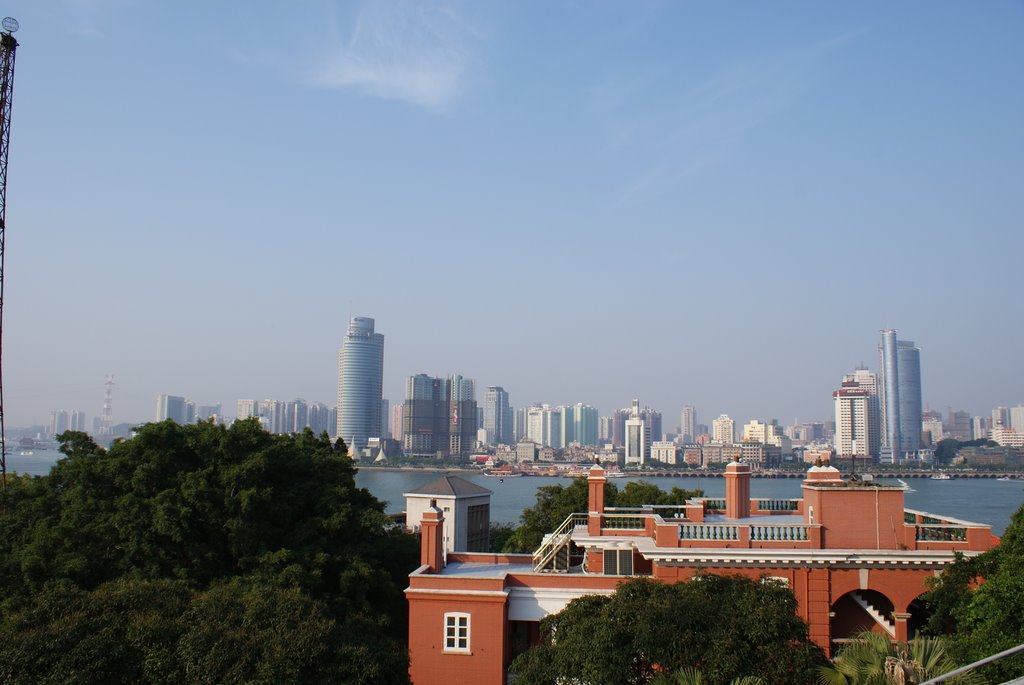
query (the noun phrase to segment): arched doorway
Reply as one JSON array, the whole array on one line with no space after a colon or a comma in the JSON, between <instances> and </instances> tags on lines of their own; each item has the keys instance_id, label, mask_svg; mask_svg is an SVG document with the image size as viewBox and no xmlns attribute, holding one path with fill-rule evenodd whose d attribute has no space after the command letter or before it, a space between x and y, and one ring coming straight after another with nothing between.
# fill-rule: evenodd
<instances>
[{"instance_id":1,"label":"arched doorway","mask_svg":"<svg viewBox=\"0 0 1024 685\"><path fill-rule=\"evenodd\" d=\"M872 590L856 590L844 594L832 604L830 615L830 634L834 651L861 632L868 630L887 634L891 638L895 638L895 623L892 617L894 603L882 593Z\"/></svg>"}]
</instances>

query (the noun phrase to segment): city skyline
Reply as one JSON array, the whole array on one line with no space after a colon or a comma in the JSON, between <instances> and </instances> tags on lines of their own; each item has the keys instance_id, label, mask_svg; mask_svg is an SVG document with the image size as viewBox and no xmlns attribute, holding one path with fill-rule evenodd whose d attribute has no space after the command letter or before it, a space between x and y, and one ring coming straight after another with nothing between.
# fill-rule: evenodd
<instances>
[{"instance_id":1,"label":"city skyline","mask_svg":"<svg viewBox=\"0 0 1024 685\"><path fill-rule=\"evenodd\" d=\"M338 348L351 315L372 315L389 337L382 396L396 403L408 375L460 373L509 392L512 405L590 403L606 414L638 397L675 423L684 404L703 416L818 421L832 415L831 395L841 374L876 357L877 330L891 327L920 344L923 405L980 415L1024 401L1017 351L1024 320L993 314L1014 290L1024 208L1024 93L1015 87L1024 57L1024 9L1018 3L826 6L798 2L779 9L752 3L724 6L519 4L331 2L293 8L285 18L272 5L231 1L205 9L201 27L175 3L13 2L5 10L22 24L11 130L3 355L6 422L11 428L44 424L53 410L102 415L105 375L114 374L113 421L149 421L160 393L231 407L237 398L298 398L334 404ZM897 257L898 268L881 269L882 257ZM574 298L551 296L568 286Z\"/></svg>"}]
</instances>

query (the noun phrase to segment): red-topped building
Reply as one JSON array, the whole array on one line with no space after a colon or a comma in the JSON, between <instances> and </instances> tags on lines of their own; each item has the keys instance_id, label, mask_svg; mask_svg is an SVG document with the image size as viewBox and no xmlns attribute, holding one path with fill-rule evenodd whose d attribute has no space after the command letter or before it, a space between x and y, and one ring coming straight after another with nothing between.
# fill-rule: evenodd
<instances>
[{"instance_id":1,"label":"red-topped building","mask_svg":"<svg viewBox=\"0 0 1024 685\"><path fill-rule=\"evenodd\" d=\"M844 480L834 466L811 466L802 485L803 498L782 500L751 497L750 466L733 461L726 468L726 498L696 498L684 504L626 509L604 507L605 471L597 464L590 470L588 511L571 515L532 555L441 553L442 537L430 529L443 525L443 512L436 508L422 519L422 566L412 573L406 593L410 614L410 674L414 685L454 682L505 683L510 660L539 640L539 620L585 594L611 594L619 583L633 576L649 576L668 582L684 582L700 574L739 574L755 578L770 577L785 583L796 595L799 615L810 625L810 637L826 650L865 629L884 632L893 639L907 640L925 618L918 600L926 590L926 580L953 561L955 551L972 557L998 544L989 526L904 508L904 490L863 481Z\"/></svg>"}]
</instances>

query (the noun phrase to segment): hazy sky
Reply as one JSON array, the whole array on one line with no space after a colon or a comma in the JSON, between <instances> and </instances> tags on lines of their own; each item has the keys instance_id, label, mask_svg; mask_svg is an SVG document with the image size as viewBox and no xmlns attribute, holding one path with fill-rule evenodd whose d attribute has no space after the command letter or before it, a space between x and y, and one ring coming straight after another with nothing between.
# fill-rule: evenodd
<instances>
[{"instance_id":1,"label":"hazy sky","mask_svg":"<svg viewBox=\"0 0 1024 685\"><path fill-rule=\"evenodd\" d=\"M737 419L817 420L832 416L831 390L861 360L876 369L878 330L888 326L920 345L925 403L979 413L1024 402L1022 278L1024 251L1024 5L1020 2L427 2L84 0L7 0L0 10L21 22L10 149L3 333L3 381L7 426L41 423L57 408L99 414L105 374L115 374L114 422L151 420L160 392L233 408L238 397L336 402L337 350L350 315L373 316L385 338L385 396L400 401L406 375L459 373L509 390L512 404L587 402L606 414L636 398L662 411L671 431L683 403L695 404L702 423L725 411Z\"/></svg>"}]
</instances>

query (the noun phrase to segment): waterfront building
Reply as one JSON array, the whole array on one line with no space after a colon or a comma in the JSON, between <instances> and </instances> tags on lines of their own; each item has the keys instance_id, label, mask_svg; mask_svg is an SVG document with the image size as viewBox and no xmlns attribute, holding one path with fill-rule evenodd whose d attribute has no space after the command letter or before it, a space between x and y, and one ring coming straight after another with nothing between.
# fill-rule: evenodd
<instances>
[{"instance_id":1,"label":"waterfront building","mask_svg":"<svg viewBox=\"0 0 1024 685\"><path fill-rule=\"evenodd\" d=\"M383 428L381 412L383 380L384 336L375 332L375 322L373 318L356 316L351 319L339 353L337 421L336 434L345 440L352 454L360 454L370 437L380 437Z\"/></svg>"},{"instance_id":2,"label":"waterfront building","mask_svg":"<svg viewBox=\"0 0 1024 685\"><path fill-rule=\"evenodd\" d=\"M921 446L922 395L920 364L920 350L913 342L898 340L894 329L883 329L879 347L881 374L881 383L879 395L880 406L882 461L897 462L916 455Z\"/></svg>"},{"instance_id":3,"label":"waterfront building","mask_svg":"<svg viewBox=\"0 0 1024 685\"><path fill-rule=\"evenodd\" d=\"M483 427L486 431L486 442L493 445L500 444L509 445L513 444L512 429L512 410L509 401L509 394L500 386L489 386L485 393L483 409Z\"/></svg>"},{"instance_id":4,"label":"waterfront building","mask_svg":"<svg viewBox=\"0 0 1024 685\"><path fill-rule=\"evenodd\" d=\"M680 442L684 444L691 443L695 441L697 434L697 415L694 405L685 405L681 411L680 424Z\"/></svg>"},{"instance_id":5,"label":"waterfront building","mask_svg":"<svg viewBox=\"0 0 1024 685\"><path fill-rule=\"evenodd\" d=\"M403 437L403 419L404 403L397 403L391 407L390 414L391 435L397 440L402 441Z\"/></svg>"},{"instance_id":6,"label":"waterfront building","mask_svg":"<svg viewBox=\"0 0 1024 685\"><path fill-rule=\"evenodd\" d=\"M809 626L809 637L831 655L838 644L864 630L880 632L894 640L908 641L928 617L922 599L930 581L960 554L973 558L999 543L989 526L905 508L903 489L859 481L844 481L836 468L818 464L807 470L800 499L775 500L752 497L750 466L734 461L725 468L725 498L695 498L683 505L639 507L631 510L605 508L605 471L597 464L589 470L587 511L572 514L531 554L472 553L446 549L444 505L440 500L420 515L421 566L410 574L408 589L410 678L415 685L453 682L506 683L510 661L540 640L539 622L581 596L610 593L631 577L644 576L668 583L689 582L703 574L743 575L753 579L770 578L791 588L797 601L797 613Z\"/></svg>"},{"instance_id":7,"label":"waterfront building","mask_svg":"<svg viewBox=\"0 0 1024 685\"><path fill-rule=\"evenodd\" d=\"M612 418L612 444L616 447L624 447L625 443L625 423L631 416L631 408L625 408L614 411Z\"/></svg>"},{"instance_id":8,"label":"waterfront building","mask_svg":"<svg viewBox=\"0 0 1024 685\"><path fill-rule=\"evenodd\" d=\"M519 463L531 463L537 460L538 445L534 442L525 438L516 443L516 461Z\"/></svg>"},{"instance_id":9,"label":"waterfront building","mask_svg":"<svg viewBox=\"0 0 1024 685\"><path fill-rule=\"evenodd\" d=\"M857 368L853 374L843 375L840 388L833 393L835 416L834 444L837 456L848 457L854 456L878 460L881 450L881 425L878 378L876 374L864 368Z\"/></svg>"},{"instance_id":10,"label":"waterfront building","mask_svg":"<svg viewBox=\"0 0 1024 685\"><path fill-rule=\"evenodd\" d=\"M712 425L711 442L718 444L732 444L735 439L735 421L725 414L723 414L712 421Z\"/></svg>"},{"instance_id":11,"label":"waterfront building","mask_svg":"<svg viewBox=\"0 0 1024 685\"><path fill-rule=\"evenodd\" d=\"M676 465L678 461L679 449L678 445L674 442L668 441L653 441L651 445L651 460L657 462L668 465Z\"/></svg>"},{"instance_id":12,"label":"waterfront building","mask_svg":"<svg viewBox=\"0 0 1024 685\"><path fill-rule=\"evenodd\" d=\"M444 379L418 374L407 379L404 407L402 437L403 449L407 454L424 456L447 455L461 455L469 453L475 445L477 426L477 407L474 397L474 382L457 374Z\"/></svg>"},{"instance_id":13,"label":"waterfront building","mask_svg":"<svg viewBox=\"0 0 1024 685\"><path fill-rule=\"evenodd\" d=\"M1005 447L1024 448L1024 433L1020 433L1009 427L995 426L990 430L990 439L999 445Z\"/></svg>"},{"instance_id":14,"label":"waterfront building","mask_svg":"<svg viewBox=\"0 0 1024 685\"><path fill-rule=\"evenodd\" d=\"M639 400L633 399L630 418L625 421L625 465L646 465L650 457L651 433L650 427L641 415L639 408Z\"/></svg>"},{"instance_id":15,"label":"waterfront building","mask_svg":"<svg viewBox=\"0 0 1024 685\"><path fill-rule=\"evenodd\" d=\"M69 413L65 410L58 410L60 411L51 412L49 420L48 430L50 435L55 437L69 430Z\"/></svg>"},{"instance_id":16,"label":"waterfront building","mask_svg":"<svg viewBox=\"0 0 1024 685\"><path fill-rule=\"evenodd\" d=\"M573 423L573 440L581 445L596 447L599 443L598 429L599 413L597 408L588 404L578 403L571 408L571 415Z\"/></svg>"}]
</instances>

